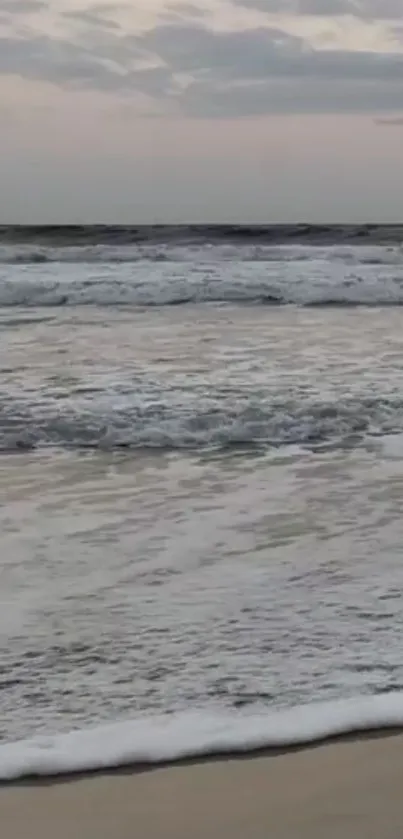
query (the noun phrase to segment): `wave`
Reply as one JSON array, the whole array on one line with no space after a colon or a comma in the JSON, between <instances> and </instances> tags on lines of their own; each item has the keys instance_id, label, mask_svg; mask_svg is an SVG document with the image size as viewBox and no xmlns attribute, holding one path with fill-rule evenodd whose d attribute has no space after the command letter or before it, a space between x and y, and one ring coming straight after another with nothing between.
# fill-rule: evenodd
<instances>
[{"instance_id":1,"label":"wave","mask_svg":"<svg viewBox=\"0 0 403 839\"><path fill-rule=\"evenodd\" d=\"M270 244L248 241L242 242L155 242L119 245L107 244L63 245L32 245L28 243L0 244L0 265L25 265L68 264L72 265L127 264L142 262L194 262L206 265L216 262L255 262L270 263L307 262L316 259L353 266L368 265L403 265L403 245L386 246L377 244L356 245L342 243L338 246L334 245L299 243L286 243Z\"/></svg>"},{"instance_id":2,"label":"wave","mask_svg":"<svg viewBox=\"0 0 403 839\"><path fill-rule=\"evenodd\" d=\"M314 703L289 709L273 711L262 709L252 714L237 712L187 712L140 718L52 736L40 736L27 740L0 745L0 780L4 782L24 778L90 772L126 766L139 766L172 763L180 760L296 747L365 731L403 727L403 693L392 693L323 703Z\"/></svg>"},{"instance_id":3,"label":"wave","mask_svg":"<svg viewBox=\"0 0 403 839\"><path fill-rule=\"evenodd\" d=\"M401 266L403 262L403 249L394 247L346 247L334 248L297 245L287 246L267 246L251 245L242 247L225 245L202 247L190 246L164 247L152 244L143 246L127 246L123 247L105 246L30 248L25 246L15 247L0 247L0 265L25 265L68 264L73 265L128 264L142 262L197 262L207 265L216 262L237 262L270 263L309 262L316 259L353 266L368 265L394 265Z\"/></svg>"},{"instance_id":4,"label":"wave","mask_svg":"<svg viewBox=\"0 0 403 839\"><path fill-rule=\"evenodd\" d=\"M124 246L120 247L101 245L55 247L53 246L31 247L24 244L17 246L0 246L0 265L38 265L52 263L73 264L107 264L133 263L143 260L154 262L184 259L188 258L188 248L165 248L154 245L148 246Z\"/></svg>"},{"instance_id":5,"label":"wave","mask_svg":"<svg viewBox=\"0 0 403 839\"><path fill-rule=\"evenodd\" d=\"M240 449L254 447L276 448L295 445L310 449L326 445L354 447L367 438L403 433L403 400L399 398L377 398L367 397L328 401L298 400L264 402L239 396L236 404L231 405L222 393L203 400L194 395L190 404L174 393L154 393L152 397L139 393L120 398L118 392L101 395L95 394L85 402L70 394L74 408L63 409L61 400L38 397L38 403L28 404L3 395L0 399L0 452L14 452L45 447L88 450L213 450Z\"/></svg>"},{"instance_id":6,"label":"wave","mask_svg":"<svg viewBox=\"0 0 403 839\"><path fill-rule=\"evenodd\" d=\"M145 243L158 243L179 244L221 242L235 242L239 244L254 242L273 244L296 242L331 245L352 243L403 244L403 225L397 224L386 225L372 224L345 225L341 224L307 224L250 225L237 224L143 225L42 225L32 226L14 225L0 226L0 244L30 244L46 246L62 246L107 245L122 246Z\"/></svg>"},{"instance_id":7,"label":"wave","mask_svg":"<svg viewBox=\"0 0 403 839\"><path fill-rule=\"evenodd\" d=\"M312 260L308 263L273 263L269 265L234 263L190 264L177 263L148 265L143 263L137 265L92 267L63 265L56 270L51 266L33 266L29 271L23 266L15 266L0 274L0 308L13 307L59 307L66 306L125 307L157 307L193 304L223 304L281 306L399 306L403 304L403 262L398 266L389 265L379 268L371 264L361 265L359 269Z\"/></svg>"}]
</instances>

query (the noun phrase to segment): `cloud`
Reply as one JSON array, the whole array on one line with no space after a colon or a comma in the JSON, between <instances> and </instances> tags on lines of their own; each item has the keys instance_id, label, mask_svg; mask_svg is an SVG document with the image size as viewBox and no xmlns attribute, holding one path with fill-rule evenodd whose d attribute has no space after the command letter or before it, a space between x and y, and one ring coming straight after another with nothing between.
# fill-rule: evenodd
<instances>
[{"instance_id":1,"label":"cloud","mask_svg":"<svg viewBox=\"0 0 403 839\"><path fill-rule=\"evenodd\" d=\"M268 14L279 14L291 12L294 12L295 8L295 0L232 0L233 4L241 6L245 8L255 9Z\"/></svg>"},{"instance_id":2,"label":"cloud","mask_svg":"<svg viewBox=\"0 0 403 839\"><path fill-rule=\"evenodd\" d=\"M306 15L323 16L362 15L362 5L359 0L297 0L296 9L297 13Z\"/></svg>"},{"instance_id":3,"label":"cloud","mask_svg":"<svg viewBox=\"0 0 403 839\"><path fill-rule=\"evenodd\" d=\"M350 80L385 80L401 82L403 75L403 53L389 54L332 50L314 50L302 37L287 34L280 29L268 27L235 32L215 32L203 26L189 24L174 26L162 24L138 37L136 42L167 65L174 73L202 73L213 81L272 80L277 78L306 79L312 78Z\"/></svg>"},{"instance_id":4,"label":"cloud","mask_svg":"<svg viewBox=\"0 0 403 839\"><path fill-rule=\"evenodd\" d=\"M399 117L393 118L379 118L375 120L375 124L382 126L399 126L403 127L403 116Z\"/></svg>"},{"instance_id":5,"label":"cloud","mask_svg":"<svg viewBox=\"0 0 403 839\"><path fill-rule=\"evenodd\" d=\"M403 6L401 0L360 0L360 2L356 1L361 9L361 16L364 17L374 18L388 20L398 20L403 18Z\"/></svg>"},{"instance_id":6,"label":"cloud","mask_svg":"<svg viewBox=\"0 0 403 839\"><path fill-rule=\"evenodd\" d=\"M80 9L63 12L63 17L67 20L93 28L116 30L120 29L120 25L112 18L108 17L108 11L103 7L91 7L93 8Z\"/></svg>"},{"instance_id":7,"label":"cloud","mask_svg":"<svg viewBox=\"0 0 403 839\"><path fill-rule=\"evenodd\" d=\"M291 83L285 80L274 82L263 82L246 85L236 85L225 87L216 87L196 82L185 93L184 111L190 116L221 119L263 116L270 114L300 114L373 113L374 111L391 110L403 107L402 94L397 88L382 84L364 83L347 87L340 80L327 83L316 80L308 86L301 80Z\"/></svg>"},{"instance_id":8,"label":"cloud","mask_svg":"<svg viewBox=\"0 0 403 839\"><path fill-rule=\"evenodd\" d=\"M131 68L129 60L134 61L144 56L142 52L129 38L112 38L94 47L84 47L66 40L58 39L43 35L35 35L30 38L6 37L0 38L0 74L13 74L29 80L44 81L57 85L83 89L110 92L134 91L142 87L149 87L149 70L136 72Z\"/></svg>"},{"instance_id":9,"label":"cloud","mask_svg":"<svg viewBox=\"0 0 403 839\"><path fill-rule=\"evenodd\" d=\"M108 23L107 15L114 6L99 4L87 10L69 13L65 19L79 24L78 32L62 38L35 32L0 37L0 74L14 74L26 79L46 81L60 87L117 94L127 97L134 93L141 93L154 98L164 113L169 109L194 117L238 117L273 113L390 112L403 110L403 52L388 53L314 49L303 37L285 33L279 25L238 31L214 31L200 21L179 19L175 24L163 22L146 31L130 34Z\"/></svg>"},{"instance_id":10,"label":"cloud","mask_svg":"<svg viewBox=\"0 0 403 839\"><path fill-rule=\"evenodd\" d=\"M204 17L208 15L208 13L206 9L194 4L186 2L177 2L169 5L169 11L182 17Z\"/></svg>"},{"instance_id":11,"label":"cloud","mask_svg":"<svg viewBox=\"0 0 403 839\"><path fill-rule=\"evenodd\" d=\"M331 50L313 50L303 38L287 34L277 28L261 28L238 32L214 32L202 26L188 24L180 26L161 25L143 35L139 40L147 51L154 55L174 77L186 75L191 80L177 100L187 114L194 116L231 117L261 114L296 112L326 112L394 110L403 108L403 53L385 54Z\"/></svg>"},{"instance_id":12,"label":"cloud","mask_svg":"<svg viewBox=\"0 0 403 839\"><path fill-rule=\"evenodd\" d=\"M177 3L170 4L166 12L162 16L163 19L174 23L179 20L198 19L206 19L211 14L208 10L192 3L184 2L175 2Z\"/></svg>"},{"instance_id":13,"label":"cloud","mask_svg":"<svg viewBox=\"0 0 403 839\"><path fill-rule=\"evenodd\" d=\"M269 14L283 14L325 16L336 16L350 15L360 18L369 18L397 20L403 17L403 7L402 0L231 0L234 4L253 9Z\"/></svg>"},{"instance_id":14,"label":"cloud","mask_svg":"<svg viewBox=\"0 0 403 839\"><path fill-rule=\"evenodd\" d=\"M48 4L42 0L0 0L0 12L6 12L12 15L17 15L37 12L48 8Z\"/></svg>"}]
</instances>

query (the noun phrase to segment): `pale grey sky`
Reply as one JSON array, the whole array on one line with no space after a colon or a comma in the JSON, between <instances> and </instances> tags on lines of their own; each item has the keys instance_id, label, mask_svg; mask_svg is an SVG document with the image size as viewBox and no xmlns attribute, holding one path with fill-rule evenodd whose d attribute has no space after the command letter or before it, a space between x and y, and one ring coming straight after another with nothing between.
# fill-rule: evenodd
<instances>
[{"instance_id":1,"label":"pale grey sky","mask_svg":"<svg viewBox=\"0 0 403 839\"><path fill-rule=\"evenodd\" d=\"M403 221L403 0L140 0L0 0L0 222L124 222L340 220Z\"/></svg>"}]
</instances>

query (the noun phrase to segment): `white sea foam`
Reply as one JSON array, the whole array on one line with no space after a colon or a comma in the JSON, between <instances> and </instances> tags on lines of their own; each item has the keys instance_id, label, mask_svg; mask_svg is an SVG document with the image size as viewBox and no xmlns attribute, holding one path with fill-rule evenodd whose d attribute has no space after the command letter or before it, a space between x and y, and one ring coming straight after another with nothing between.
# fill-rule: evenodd
<instances>
[{"instance_id":1,"label":"white sea foam","mask_svg":"<svg viewBox=\"0 0 403 839\"><path fill-rule=\"evenodd\" d=\"M351 263L342 260L338 261L330 254L319 254L311 251L309 261L300 254L297 258L268 261L217 260L213 261L194 257L185 261L153 261L139 260L133 263L71 264L67 262L26 265L0 265L0 307L117 306L159 307L189 303L221 303L244 304L260 302L267 305L290 304L306 306L323 305L403 305L403 256L397 264L367 262Z\"/></svg>"},{"instance_id":2,"label":"white sea foam","mask_svg":"<svg viewBox=\"0 0 403 839\"><path fill-rule=\"evenodd\" d=\"M94 244L62 246L34 245L25 243L0 245L0 264L32 265L50 263L90 264L111 263L134 263L140 260L179 262L188 262L194 260L200 262L280 262L309 261L317 259L350 265L370 264L379 265L401 265L403 261L402 246L360 245L340 245L314 246L305 244L271 245L259 243L207 243L179 244L150 242L121 245Z\"/></svg>"},{"instance_id":3,"label":"white sea foam","mask_svg":"<svg viewBox=\"0 0 403 839\"><path fill-rule=\"evenodd\" d=\"M101 395L91 394L87 400L71 394L69 403L62 412L57 402L57 396L35 394L33 402L22 401L0 393L0 451L51 446L70 448L112 450L116 448L177 450L208 448L219 449L253 446L277 447L287 445L314 446L320 444L352 444L381 435L401 434L403 427L402 399L399 395L361 396L329 401L295 398L282 402L278 398L260 401L253 397L239 398L237 404L219 393L206 396L194 394L185 399L182 394L168 393L161 389L154 395L154 404L150 404L150 390L134 382L132 389L123 399L117 390Z\"/></svg>"},{"instance_id":4,"label":"white sea foam","mask_svg":"<svg viewBox=\"0 0 403 839\"><path fill-rule=\"evenodd\" d=\"M289 747L313 743L332 737L379 728L403 727L403 693L391 693L325 703L315 703L286 710L270 711L261 710L253 714L234 712L190 712L135 719L55 736L43 736L0 746L0 780L7 781L30 776L49 776L105 769L128 765L157 764L210 755L251 752L262 749Z\"/></svg>"}]
</instances>

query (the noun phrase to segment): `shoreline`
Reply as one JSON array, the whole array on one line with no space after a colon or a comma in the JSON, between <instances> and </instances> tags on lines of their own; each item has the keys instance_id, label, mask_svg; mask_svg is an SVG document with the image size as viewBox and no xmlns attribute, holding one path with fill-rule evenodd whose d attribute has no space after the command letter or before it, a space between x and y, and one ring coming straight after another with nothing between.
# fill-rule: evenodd
<instances>
[{"instance_id":1,"label":"shoreline","mask_svg":"<svg viewBox=\"0 0 403 839\"><path fill-rule=\"evenodd\" d=\"M20 781L0 785L1 839L80 839L160 839L304 839L399 839L403 832L403 797L400 789L403 772L403 730L379 729L344 736L275 754L271 751L246 753L241 757L231 755L150 767L146 771L128 767L67 776Z\"/></svg>"},{"instance_id":2,"label":"shoreline","mask_svg":"<svg viewBox=\"0 0 403 839\"><path fill-rule=\"evenodd\" d=\"M274 760L304 753L314 752L321 749L341 745L365 742L369 744L375 741L402 738L403 744L403 726L387 725L371 727L367 729L328 735L316 740L286 745L224 751L214 751L204 754L174 759L155 761L139 761L81 770L52 773L42 775L31 773L12 779L0 780L0 792L11 788L38 787L49 787L96 779L102 777L130 777L162 771L192 768L207 765L224 765L233 762L243 763L258 760Z\"/></svg>"},{"instance_id":3,"label":"shoreline","mask_svg":"<svg viewBox=\"0 0 403 839\"><path fill-rule=\"evenodd\" d=\"M64 732L38 734L26 739L0 743L0 783L20 783L24 780L59 782L64 778L87 777L105 772L136 773L171 767L190 767L206 763L264 757L269 758L291 755L327 744L384 738L391 735L403 734L403 692L393 692L307 704L288 708L268 709L246 713L225 709L196 709L101 723Z\"/></svg>"}]
</instances>

